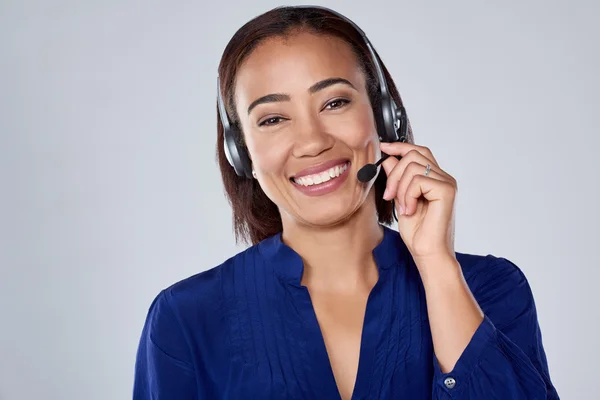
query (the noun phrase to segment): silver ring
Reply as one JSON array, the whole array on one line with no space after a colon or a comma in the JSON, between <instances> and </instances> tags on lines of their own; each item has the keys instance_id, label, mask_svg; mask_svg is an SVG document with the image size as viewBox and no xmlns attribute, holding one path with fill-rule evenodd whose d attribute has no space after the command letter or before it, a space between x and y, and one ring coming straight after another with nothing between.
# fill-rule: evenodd
<instances>
[{"instance_id":1,"label":"silver ring","mask_svg":"<svg viewBox=\"0 0 600 400\"><path fill-rule=\"evenodd\" d=\"M429 172L430 172L431 168L430 164L427 164L425 174L423 175L428 176Z\"/></svg>"}]
</instances>

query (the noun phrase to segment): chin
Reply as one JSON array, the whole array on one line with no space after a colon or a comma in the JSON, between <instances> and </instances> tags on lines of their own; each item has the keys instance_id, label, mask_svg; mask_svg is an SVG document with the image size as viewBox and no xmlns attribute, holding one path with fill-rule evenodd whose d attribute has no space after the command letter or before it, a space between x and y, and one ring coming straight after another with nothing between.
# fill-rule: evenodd
<instances>
[{"instance_id":1,"label":"chin","mask_svg":"<svg viewBox=\"0 0 600 400\"><path fill-rule=\"evenodd\" d=\"M308 204L296 211L294 216L297 221L310 226L321 227L329 227L337 225L349 219L358 210L364 199L354 198L354 202L350 199L342 199L340 195L340 198L324 202L320 201Z\"/></svg>"},{"instance_id":2,"label":"chin","mask_svg":"<svg viewBox=\"0 0 600 400\"><path fill-rule=\"evenodd\" d=\"M342 216L340 213L332 213L328 215L311 216L306 218L300 218L299 221L304 225L313 227L317 227L326 228L335 226L340 224L349 219L352 215L352 213L348 213Z\"/></svg>"}]
</instances>

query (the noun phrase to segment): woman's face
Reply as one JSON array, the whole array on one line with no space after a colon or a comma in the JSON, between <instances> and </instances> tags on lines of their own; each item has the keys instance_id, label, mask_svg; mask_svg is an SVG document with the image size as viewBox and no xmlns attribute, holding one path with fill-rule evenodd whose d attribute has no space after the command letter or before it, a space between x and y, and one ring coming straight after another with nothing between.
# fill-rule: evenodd
<instances>
[{"instance_id":1,"label":"woman's face","mask_svg":"<svg viewBox=\"0 0 600 400\"><path fill-rule=\"evenodd\" d=\"M259 45L242 64L236 77L235 94L236 108L257 179L265 193L278 207L284 220L291 218L297 222L314 226L326 226L335 224L351 216L365 201L374 181L364 185L356 178L358 170L366 164L374 162L380 155L376 127L367 91L365 77L350 46L341 39L307 33L299 33L286 39L272 38Z\"/></svg>"}]
</instances>

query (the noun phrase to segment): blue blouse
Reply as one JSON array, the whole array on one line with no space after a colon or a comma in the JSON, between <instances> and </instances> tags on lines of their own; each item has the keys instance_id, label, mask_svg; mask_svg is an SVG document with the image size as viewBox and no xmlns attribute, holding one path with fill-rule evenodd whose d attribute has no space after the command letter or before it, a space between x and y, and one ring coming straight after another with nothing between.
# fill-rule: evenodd
<instances>
[{"instance_id":1,"label":"blue blouse","mask_svg":"<svg viewBox=\"0 0 600 400\"><path fill-rule=\"evenodd\" d=\"M241 252L218 266L183 280L161 291L150 305L137 352L133 390L133 399L340 399L324 342L307 288L300 284L303 268L302 258L281 240L281 234L277 234ZM451 372L443 374L434 355L423 285L413 260L397 231L384 226L384 238L373 251L380 277L369 295L364 320L357 376L352 399L559 399L551 382L532 292L523 272L509 260L491 255L456 254L468 285L486 316Z\"/></svg>"}]
</instances>

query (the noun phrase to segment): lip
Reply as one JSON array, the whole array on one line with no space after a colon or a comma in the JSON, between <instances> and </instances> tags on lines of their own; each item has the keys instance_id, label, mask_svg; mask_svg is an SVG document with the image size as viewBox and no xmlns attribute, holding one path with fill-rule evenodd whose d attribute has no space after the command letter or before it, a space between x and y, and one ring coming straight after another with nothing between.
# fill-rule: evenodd
<instances>
[{"instance_id":1,"label":"lip","mask_svg":"<svg viewBox=\"0 0 600 400\"><path fill-rule=\"evenodd\" d=\"M349 160L345 158L340 158L338 159L330 160L305 169L300 171L290 178L299 178L305 176L316 174L320 173L338 165L340 165L348 162Z\"/></svg>"},{"instance_id":2,"label":"lip","mask_svg":"<svg viewBox=\"0 0 600 400\"><path fill-rule=\"evenodd\" d=\"M341 174L336 178L334 178L326 182L319 184L307 186L304 186L291 181L292 185L301 192L305 195L313 197L316 196L322 196L333 192L340 188L346 181L351 172L351 163L349 163L347 169Z\"/></svg>"}]
</instances>

